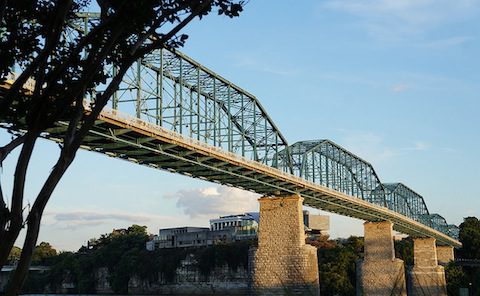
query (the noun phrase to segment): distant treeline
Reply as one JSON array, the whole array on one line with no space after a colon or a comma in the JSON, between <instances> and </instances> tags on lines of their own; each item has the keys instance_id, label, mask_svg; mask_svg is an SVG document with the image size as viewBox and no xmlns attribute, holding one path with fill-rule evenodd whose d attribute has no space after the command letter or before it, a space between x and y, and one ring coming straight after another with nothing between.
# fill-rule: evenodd
<instances>
[{"instance_id":1,"label":"distant treeline","mask_svg":"<svg viewBox=\"0 0 480 296\"><path fill-rule=\"evenodd\" d=\"M147 251L144 244L150 239L144 226L133 225L127 229L116 230L97 239L90 240L87 246L82 247L76 252L62 252L58 254L48 243L41 243L35 251L33 265L45 265L50 267L49 271L42 273L31 272L24 287L24 293L58 292L68 283L72 283L70 293L94 294L97 290L96 273L101 268L108 270L108 283L113 292L120 294L128 294L129 282L132 277L151 282L174 283L177 270L184 259L191 258L202 276L207 277L214 268L227 266L232 270L239 268L247 269L248 263L249 249L257 243L253 240L193 249L158 249L154 251ZM330 240L325 235L316 239L306 239L308 243L318 248L321 296L339 295L354 296L357 278L356 271L356 264L363 256L364 243L362 238L353 236L347 239ZM452 263L445 267L449 295L458 295L460 287L471 287L473 295L480 295L480 269L476 267L459 266ZM460 226L460 237L463 247L456 251L456 257L466 259L480 259L480 220L468 216ZM395 242L396 257L402 259L409 266L413 265L413 241L409 238ZM16 259L19 249L11 253L12 263Z\"/></svg>"},{"instance_id":2,"label":"distant treeline","mask_svg":"<svg viewBox=\"0 0 480 296\"><path fill-rule=\"evenodd\" d=\"M109 285L114 292L120 294L128 294L128 286L130 278L134 276L142 280L169 283L174 281L177 268L180 266L180 262L188 256L193 256L202 275L207 276L215 267L227 265L234 270L240 267L245 269L248 264L248 250L254 242L246 241L229 244L193 249L158 249L154 251L147 251L145 245L149 238L144 226L133 225L127 229L116 230L109 234L102 235L99 239L93 239L89 241L88 246L81 247L78 252L64 252L41 257L33 263L49 266L50 270L43 273L30 273L23 290L26 293L37 293L47 291L54 292L61 291L62 285L66 282L74 284L69 293L81 293L92 294L96 293L96 272L101 268L107 268Z\"/></svg>"}]
</instances>

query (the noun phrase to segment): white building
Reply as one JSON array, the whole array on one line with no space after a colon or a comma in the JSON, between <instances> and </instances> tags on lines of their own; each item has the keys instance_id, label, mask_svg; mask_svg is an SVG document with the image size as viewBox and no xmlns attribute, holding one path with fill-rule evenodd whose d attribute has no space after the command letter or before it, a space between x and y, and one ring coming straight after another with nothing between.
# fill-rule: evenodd
<instances>
[{"instance_id":1,"label":"white building","mask_svg":"<svg viewBox=\"0 0 480 296\"><path fill-rule=\"evenodd\" d=\"M257 236L259 221L259 213L251 212L241 214L224 216L210 220L210 228L198 227L182 227L162 229L159 230L159 235L146 243L146 249L150 251L160 248L179 248L208 246L220 243L226 243L248 239L255 239ZM309 237L327 234L329 229L329 217L321 215L312 215L307 211L303 211L305 230Z\"/></svg>"}]
</instances>

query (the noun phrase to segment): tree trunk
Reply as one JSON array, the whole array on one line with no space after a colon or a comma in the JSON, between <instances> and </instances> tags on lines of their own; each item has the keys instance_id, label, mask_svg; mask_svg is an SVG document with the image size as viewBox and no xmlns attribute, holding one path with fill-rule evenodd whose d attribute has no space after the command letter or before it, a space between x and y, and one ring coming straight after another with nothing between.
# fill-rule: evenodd
<instances>
[{"instance_id":1,"label":"tree trunk","mask_svg":"<svg viewBox=\"0 0 480 296\"><path fill-rule=\"evenodd\" d=\"M37 241L40 228L41 218L48 201L55 188L67 169L74 159L76 150L65 152L65 147L57 162L37 197L27 218L27 233L22 250L21 257L13 276L6 289L6 295L18 295L25 280L31 263L32 257Z\"/></svg>"},{"instance_id":2,"label":"tree trunk","mask_svg":"<svg viewBox=\"0 0 480 296\"><path fill-rule=\"evenodd\" d=\"M84 96L87 85L91 84L106 59L127 27L124 22L113 15L110 24L102 20L101 25L81 40L77 47L65 61L48 76L52 80L45 84L45 75L48 71L46 63L59 39L67 12L69 12L72 4L71 0L57 2L55 16L47 30L52 33L45 38L45 46L40 52L28 65L14 83L5 97L0 102L0 113L7 112L16 95L23 87L28 78L32 78L32 72L40 73L36 80L37 84L32 97L33 104L29 105L31 118L27 116L28 129L22 151L18 159L15 172L12 198L11 213L5 203L0 203L0 226L4 232L0 232L0 268L4 265L13 246L21 230L24 226L23 215L23 203L25 183L25 178L34 145L42 130L62 117L66 109L70 108L73 102L79 102ZM26 220L27 232L18 266L6 290L6 295L18 295L28 273L39 232L42 214L53 191L69 166L72 162L81 143L110 97L118 87L125 73L134 61L155 49L160 48L198 15L211 5L211 1L206 0L192 9L191 13L182 20L167 33L150 43L141 46L150 34L140 35L139 42L123 55L119 64L119 71L102 94L97 94L97 99L91 113L83 118L83 124L77 129L81 116L80 111L77 118L70 118L68 132L64 139L62 150L57 162L38 195ZM82 67L82 73L78 82L65 89L67 99L58 101L55 109L48 111L48 104L52 95L59 96L56 92L52 94L51 90L56 91L57 81L69 64L77 56L76 51L80 52L85 47L88 54ZM104 39L109 42L93 43L94 47L87 48L89 38L94 38L98 32L98 39ZM172 15L179 13L183 8L179 7ZM0 0L0 9L6 1ZM162 18L155 24L161 26ZM155 25L151 30L155 32ZM166 16L163 20L170 18ZM187 2L187 6L192 5Z\"/></svg>"},{"instance_id":3,"label":"tree trunk","mask_svg":"<svg viewBox=\"0 0 480 296\"><path fill-rule=\"evenodd\" d=\"M5 237L6 227L8 222L10 218L10 212L4 198L3 194L3 190L1 184L1 179L0 182L0 242L5 242ZM0 148L0 168L2 167L2 163L9 154L12 151L24 142L25 136L23 135L16 138L6 145Z\"/></svg>"},{"instance_id":4,"label":"tree trunk","mask_svg":"<svg viewBox=\"0 0 480 296\"><path fill-rule=\"evenodd\" d=\"M26 174L29 162L39 133L35 131L31 131L26 134L23 146L17 162L14 179L14 187L12 195L12 204L11 211L7 220L10 224L8 229L4 234L4 239L0 245L0 268L4 266L7 260L11 250L23 226L23 202Z\"/></svg>"},{"instance_id":5,"label":"tree trunk","mask_svg":"<svg viewBox=\"0 0 480 296\"><path fill-rule=\"evenodd\" d=\"M3 195L2 187L0 181L0 242L3 242L5 239L5 235L7 223L9 219L10 213L10 212L4 200Z\"/></svg>"},{"instance_id":6,"label":"tree trunk","mask_svg":"<svg viewBox=\"0 0 480 296\"><path fill-rule=\"evenodd\" d=\"M13 276L7 286L5 292L7 296L14 296L19 295L22 286L28 273L29 267L31 263L33 253L38 237L40 227L41 217L41 213L34 213L28 221L27 224L27 233L24 244L22 250L20 260L15 271Z\"/></svg>"}]
</instances>

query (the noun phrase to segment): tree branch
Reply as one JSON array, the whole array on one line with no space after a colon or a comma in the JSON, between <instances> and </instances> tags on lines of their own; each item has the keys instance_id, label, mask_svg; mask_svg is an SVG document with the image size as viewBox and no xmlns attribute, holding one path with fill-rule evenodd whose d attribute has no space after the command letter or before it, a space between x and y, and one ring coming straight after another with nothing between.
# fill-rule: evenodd
<instances>
[{"instance_id":1,"label":"tree branch","mask_svg":"<svg viewBox=\"0 0 480 296\"><path fill-rule=\"evenodd\" d=\"M4 241L4 237L6 229L6 225L10 218L10 211L8 210L6 202L3 195L3 190L1 184L1 178L0 180L0 241ZM7 157L9 153L24 142L26 136L22 135L10 141L10 143L0 148L0 167L2 167L3 160Z\"/></svg>"},{"instance_id":2,"label":"tree branch","mask_svg":"<svg viewBox=\"0 0 480 296\"><path fill-rule=\"evenodd\" d=\"M184 5L181 5L174 10L170 11L169 14L166 14L162 13L160 18L156 19L150 27L151 28L144 33L140 35L137 41L132 47L131 51L130 52L132 55L144 44L147 39L154 37L154 38L158 38L158 36L155 31L165 23L167 22L167 18L172 15L174 15L180 11L184 10L189 7L189 3L185 1Z\"/></svg>"},{"instance_id":3,"label":"tree branch","mask_svg":"<svg viewBox=\"0 0 480 296\"><path fill-rule=\"evenodd\" d=\"M81 143L88 132L94 124L99 115L107 103L109 99L118 88L125 74L135 59L130 57L129 60L124 62L124 63L119 69L116 76L112 80L106 90L101 94L96 96L94 107L90 113L85 119L85 122L77 133L75 139L72 143L70 149L78 149Z\"/></svg>"},{"instance_id":4,"label":"tree branch","mask_svg":"<svg viewBox=\"0 0 480 296\"><path fill-rule=\"evenodd\" d=\"M31 217L27 222L27 232L25 240L23 246L20 258L13 276L9 282L6 288L6 295L19 295L22 286L28 273L29 267L31 263L33 252L35 249L35 245L37 241L39 232L42 213L38 213L32 214L32 211L29 216Z\"/></svg>"},{"instance_id":5,"label":"tree branch","mask_svg":"<svg viewBox=\"0 0 480 296\"><path fill-rule=\"evenodd\" d=\"M11 152L20 145L23 144L23 143L25 139L25 135L22 135L12 140L11 142L4 146L0 148L0 167L2 167L3 162L10 152Z\"/></svg>"},{"instance_id":6,"label":"tree branch","mask_svg":"<svg viewBox=\"0 0 480 296\"><path fill-rule=\"evenodd\" d=\"M51 30L52 34L48 35L45 42L45 46L39 54L26 68L15 81L9 90L6 95L0 103L0 115L2 111L7 112L11 104L14 99L16 94L20 91L26 82L32 75L38 67L46 62L49 56L54 49L60 39L65 18L67 13L71 7L72 4L72 0L66 1L58 1L58 8L59 14L63 14L63 20L57 15L56 20L61 22L59 23L52 23Z\"/></svg>"},{"instance_id":7,"label":"tree branch","mask_svg":"<svg viewBox=\"0 0 480 296\"><path fill-rule=\"evenodd\" d=\"M30 131L25 134L24 143L18 159L14 177L14 181L11 205L11 211L9 217L10 226L4 235L4 239L0 245L0 266L3 266L7 260L10 251L19 233L23 226L23 202L25 183L25 179L28 166L33 150L37 138L39 133L34 131Z\"/></svg>"},{"instance_id":8,"label":"tree branch","mask_svg":"<svg viewBox=\"0 0 480 296\"><path fill-rule=\"evenodd\" d=\"M85 86L91 83L95 75L100 70L107 55L112 49L123 32L121 31L126 27L121 24L117 25L119 26L114 26L115 30L106 45L102 48L101 48L96 52L91 53L87 59L86 65L82 75L79 80L82 83L78 83L76 87L69 91L69 95L77 101L83 100L85 94L86 88ZM60 105L57 109L47 120L49 124L53 123L67 108L70 108L72 101L68 100L63 100Z\"/></svg>"},{"instance_id":9,"label":"tree branch","mask_svg":"<svg viewBox=\"0 0 480 296\"><path fill-rule=\"evenodd\" d=\"M3 194L3 190L1 184L1 179L0 182L0 241L4 242L5 237L4 239L6 228L7 223L9 220L10 216L10 212L7 207L7 205L4 199Z\"/></svg>"},{"instance_id":10,"label":"tree branch","mask_svg":"<svg viewBox=\"0 0 480 296\"><path fill-rule=\"evenodd\" d=\"M206 1L195 10L187 17L184 19L168 33L164 35L159 39L154 40L151 44L145 46L145 47L141 48L133 55L137 58L141 57L147 54L156 49L162 48L168 40L169 40L174 36L190 22L204 10L209 5L211 1Z\"/></svg>"}]
</instances>

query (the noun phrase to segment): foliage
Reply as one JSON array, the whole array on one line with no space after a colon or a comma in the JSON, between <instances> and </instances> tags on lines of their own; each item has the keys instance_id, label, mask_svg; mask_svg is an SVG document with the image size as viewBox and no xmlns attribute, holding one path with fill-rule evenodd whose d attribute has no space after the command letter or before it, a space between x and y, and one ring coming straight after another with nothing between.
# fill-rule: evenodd
<instances>
[{"instance_id":1,"label":"foliage","mask_svg":"<svg viewBox=\"0 0 480 296\"><path fill-rule=\"evenodd\" d=\"M459 239L462 244L462 246L456 254L459 259L476 260L480 260L480 220L475 217L466 217L460 225ZM452 280L454 275L459 276L453 281L462 283L465 288L471 286L472 292L471 290L472 295L480 295L480 267L465 266L462 268L463 276L460 272L452 273Z\"/></svg>"},{"instance_id":2,"label":"foliage","mask_svg":"<svg viewBox=\"0 0 480 296\"><path fill-rule=\"evenodd\" d=\"M316 247L318 249L322 248L325 249L330 249L336 247L337 244L336 241L332 240L330 240L328 235L323 235L314 239L310 238L308 238L306 239L306 243Z\"/></svg>"},{"instance_id":3,"label":"foliage","mask_svg":"<svg viewBox=\"0 0 480 296\"><path fill-rule=\"evenodd\" d=\"M41 242L40 244L35 247L32 258L32 263L38 265L44 265L48 264L47 261L50 258L56 255L57 255L57 251L47 242Z\"/></svg>"},{"instance_id":4,"label":"foliage","mask_svg":"<svg viewBox=\"0 0 480 296\"><path fill-rule=\"evenodd\" d=\"M475 217L466 217L463 222L460 226L459 239L462 243L462 246L459 250L458 254L460 258L467 259L480 259L480 220Z\"/></svg>"},{"instance_id":5,"label":"foliage","mask_svg":"<svg viewBox=\"0 0 480 296\"><path fill-rule=\"evenodd\" d=\"M77 287L70 293L95 293L96 282L95 273L101 268L107 267L109 275L108 280L113 291L119 294L129 294L128 285L130 279L135 276L144 281L169 283L174 282L177 269L186 258L190 257L204 277L208 277L213 269L227 265L232 271L240 267L246 268L248 264L248 250L254 242L246 241L206 247L189 249L158 249L152 252L145 250L145 244L148 238L145 226L133 225L127 229L119 229L103 235L98 239L91 239L88 247L83 247L76 253L64 252L49 258L50 270L44 274L32 274L26 282L23 292L42 292L46 289L59 292L63 282L72 282Z\"/></svg>"},{"instance_id":6,"label":"foliage","mask_svg":"<svg viewBox=\"0 0 480 296\"><path fill-rule=\"evenodd\" d=\"M181 260L185 259L187 252L183 249L159 249L154 252L154 256L155 260L158 264L154 270L160 273L163 277L164 282L170 283L174 281L175 279L176 270L180 265Z\"/></svg>"},{"instance_id":7,"label":"foliage","mask_svg":"<svg viewBox=\"0 0 480 296\"><path fill-rule=\"evenodd\" d=\"M20 258L21 252L21 248L14 246L11 250L7 260L8 264L13 264L17 262Z\"/></svg>"},{"instance_id":8,"label":"foliage","mask_svg":"<svg viewBox=\"0 0 480 296\"><path fill-rule=\"evenodd\" d=\"M409 237L408 237L399 241L395 240L394 245L395 243L395 257L400 259L403 260L405 265L408 266L413 266L414 264L414 254L413 243L413 239Z\"/></svg>"},{"instance_id":9,"label":"foliage","mask_svg":"<svg viewBox=\"0 0 480 296\"><path fill-rule=\"evenodd\" d=\"M327 236L322 236L315 240L307 240L307 243L317 247L317 252L319 267L319 276L321 280L320 290L322 295L355 295L356 279L356 264L363 252L363 238L352 236L346 240L329 240Z\"/></svg>"},{"instance_id":10,"label":"foliage","mask_svg":"<svg viewBox=\"0 0 480 296\"><path fill-rule=\"evenodd\" d=\"M459 295L459 289L463 287L468 287L468 279L462 267L457 265L453 262L450 262L445 268L445 273L447 288L448 295L455 296Z\"/></svg>"},{"instance_id":11,"label":"foliage","mask_svg":"<svg viewBox=\"0 0 480 296\"><path fill-rule=\"evenodd\" d=\"M248 251L254 242L252 241L240 241L240 242L216 245L201 249L194 253L198 261L198 266L202 275L208 276L215 267L220 267L227 265L231 269L235 271L241 266L246 267L248 264Z\"/></svg>"},{"instance_id":12,"label":"foliage","mask_svg":"<svg viewBox=\"0 0 480 296\"><path fill-rule=\"evenodd\" d=\"M43 212L55 188L74 159L77 151L103 108L119 85L126 72L135 61L156 49L182 46L188 36L177 34L196 17L202 18L214 10L229 17L237 17L242 10L243 1L223 0L176 0L168 1L146 0L139 1L119 0L97 0L96 4L100 10L99 15L88 23L89 30L84 30L77 26L79 14L90 7L91 0L48 1L43 0L15 1L0 1L0 84L4 85L6 76L15 66L18 76L9 88L0 87L0 119L11 124L12 141L0 148L0 164L15 149L21 146L13 176L11 204L7 205L0 185L0 268L5 264L21 229L26 227L26 235L19 264L7 289L7 294L17 294L26 276L38 237ZM37 195L29 212L24 214L24 192L30 160L37 140L46 129L55 125L60 120L66 123L67 129L63 137L57 160ZM86 112L83 101L87 97L91 98L90 112ZM117 70L110 77L104 70L107 64Z\"/></svg>"},{"instance_id":13,"label":"foliage","mask_svg":"<svg viewBox=\"0 0 480 296\"><path fill-rule=\"evenodd\" d=\"M35 272L33 273L29 273L27 277L24 285L22 289L23 294L24 293L35 293L42 292L42 293L47 291L46 289L48 286L49 275L45 272Z\"/></svg>"}]
</instances>

